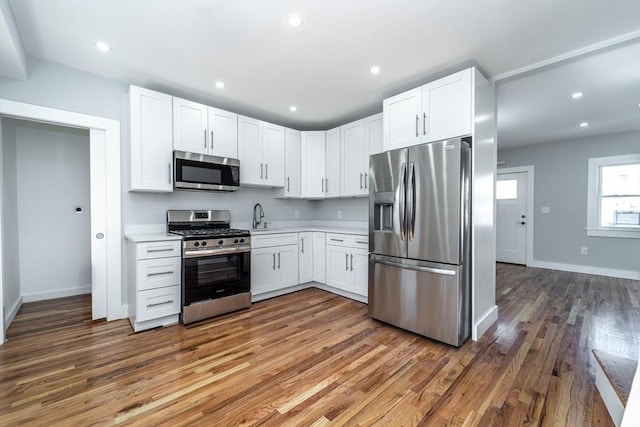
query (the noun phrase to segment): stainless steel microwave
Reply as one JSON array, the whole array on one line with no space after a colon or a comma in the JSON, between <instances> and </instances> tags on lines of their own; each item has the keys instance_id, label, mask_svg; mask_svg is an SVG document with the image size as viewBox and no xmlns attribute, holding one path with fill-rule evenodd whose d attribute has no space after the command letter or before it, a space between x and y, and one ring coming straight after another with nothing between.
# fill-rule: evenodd
<instances>
[{"instance_id":1,"label":"stainless steel microwave","mask_svg":"<svg viewBox=\"0 0 640 427\"><path fill-rule=\"evenodd\" d=\"M221 191L235 191L239 188L240 182L240 162L236 159L205 155L180 151L175 150L174 153L174 189L179 190L198 190Z\"/></svg>"}]
</instances>

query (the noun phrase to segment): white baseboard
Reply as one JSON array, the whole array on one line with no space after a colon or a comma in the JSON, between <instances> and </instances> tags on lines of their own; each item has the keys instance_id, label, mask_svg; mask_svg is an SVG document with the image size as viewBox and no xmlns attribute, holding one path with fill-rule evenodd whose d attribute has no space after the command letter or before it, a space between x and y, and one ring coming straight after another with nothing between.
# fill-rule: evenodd
<instances>
[{"instance_id":1,"label":"white baseboard","mask_svg":"<svg viewBox=\"0 0 640 427\"><path fill-rule=\"evenodd\" d=\"M368 297L346 291L336 288L317 282L313 282L313 287L341 296L354 300L367 304L368 304Z\"/></svg>"},{"instance_id":2,"label":"white baseboard","mask_svg":"<svg viewBox=\"0 0 640 427\"><path fill-rule=\"evenodd\" d=\"M479 321L475 322L472 328L472 340L477 342L491 326L497 321L498 317L498 307L499 306L495 305L490 309L483 315Z\"/></svg>"},{"instance_id":3,"label":"white baseboard","mask_svg":"<svg viewBox=\"0 0 640 427\"><path fill-rule=\"evenodd\" d=\"M532 267L557 270L580 273L613 277L634 280L640 280L640 271L626 270L614 269L581 265L569 264L535 260L535 258L532 263L526 266Z\"/></svg>"},{"instance_id":4,"label":"white baseboard","mask_svg":"<svg viewBox=\"0 0 640 427\"><path fill-rule=\"evenodd\" d=\"M277 290L258 294L252 294L251 301L253 303L275 297L280 296L308 288L313 287L313 281L308 283L300 284Z\"/></svg>"},{"instance_id":5,"label":"white baseboard","mask_svg":"<svg viewBox=\"0 0 640 427\"><path fill-rule=\"evenodd\" d=\"M86 286L84 287L70 288L57 290L55 291L39 292L28 294L23 294L22 297L25 303L45 300L64 297L86 294L91 294L92 290L91 286Z\"/></svg>"},{"instance_id":6,"label":"white baseboard","mask_svg":"<svg viewBox=\"0 0 640 427\"><path fill-rule=\"evenodd\" d=\"M4 326L6 331L14 319L17 313L21 307L23 303L23 297L19 297L7 313L6 312Z\"/></svg>"}]
</instances>

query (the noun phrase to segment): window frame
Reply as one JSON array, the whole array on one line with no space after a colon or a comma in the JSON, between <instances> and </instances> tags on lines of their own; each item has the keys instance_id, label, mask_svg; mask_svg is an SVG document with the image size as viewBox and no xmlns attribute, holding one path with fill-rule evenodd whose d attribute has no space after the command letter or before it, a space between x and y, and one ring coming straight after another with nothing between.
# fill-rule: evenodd
<instances>
[{"instance_id":1,"label":"window frame","mask_svg":"<svg viewBox=\"0 0 640 427\"><path fill-rule=\"evenodd\" d=\"M631 154L625 155L593 158L588 159L588 180L587 203L587 226L586 230L588 236L601 237L634 238L640 238L640 228L630 227L604 227L600 226L600 210L601 198L600 194L601 178L601 167L608 166L624 165L640 163L640 154Z\"/></svg>"}]
</instances>

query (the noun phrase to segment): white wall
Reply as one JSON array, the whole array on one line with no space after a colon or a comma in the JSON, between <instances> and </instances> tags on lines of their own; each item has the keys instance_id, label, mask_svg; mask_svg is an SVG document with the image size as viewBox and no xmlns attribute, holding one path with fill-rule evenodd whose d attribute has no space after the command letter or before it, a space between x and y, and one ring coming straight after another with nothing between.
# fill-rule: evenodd
<instances>
[{"instance_id":1,"label":"white wall","mask_svg":"<svg viewBox=\"0 0 640 427\"><path fill-rule=\"evenodd\" d=\"M17 185L17 232L19 241L20 293L25 302L91 292L90 190L89 155L89 131L10 119L4 119L4 128L15 136ZM82 207L84 214L74 213L77 206Z\"/></svg>"},{"instance_id":2,"label":"white wall","mask_svg":"<svg viewBox=\"0 0 640 427\"><path fill-rule=\"evenodd\" d=\"M1 195L3 202L2 229L3 233L2 240L2 271L4 318L6 320L5 327L8 327L20 306L20 285L19 262L18 216L17 201L17 172L16 168L17 162L16 140L15 136L16 132L15 127L8 124L9 120L0 118L2 122L2 155L3 191Z\"/></svg>"}]
</instances>

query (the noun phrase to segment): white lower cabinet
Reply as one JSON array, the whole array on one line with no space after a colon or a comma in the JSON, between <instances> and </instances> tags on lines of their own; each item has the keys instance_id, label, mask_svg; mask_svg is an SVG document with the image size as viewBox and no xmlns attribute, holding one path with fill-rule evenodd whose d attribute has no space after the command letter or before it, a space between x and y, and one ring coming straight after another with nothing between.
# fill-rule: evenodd
<instances>
[{"instance_id":1,"label":"white lower cabinet","mask_svg":"<svg viewBox=\"0 0 640 427\"><path fill-rule=\"evenodd\" d=\"M326 241L324 232L313 232L313 281L324 284L326 283Z\"/></svg>"},{"instance_id":2,"label":"white lower cabinet","mask_svg":"<svg viewBox=\"0 0 640 427\"><path fill-rule=\"evenodd\" d=\"M135 332L161 326L171 325L178 322L181 309L181 253L179 240L169 240L165 241L141 242L128 241L128 252L129 320Z\"/></svg>"},{"instance_id":3,"label":"white lower cabinet","mask_svg":"<svg viewBox=\"0 0 640 427\"><path fill-rule=\"evenodd\" d=\"M298 284L298 270L299 266L297 233L286 233L284 234L274 234L259 236L252 236L251 267L251 287L252 295L257 295L293 286Z\"/></svg>"},{"instance_id":4,"label":"white lower cabinet","mask_svg":"<svg viewBox=\"0 0 640 427\"><path fill-rule=\"evenodd\" d=\"M332 287L365 297L368 295L368 241L366 237L362 236L335 234L327 233L326 238L326 284Z\"/></svg>"},{"instance_id":5,"label":"white lower cabinet","mask_svg":"<svg viewBox=\"0 0 640 427\"><path fill-rule=\"evenodd\" d=\"M306 283L314 280L314 263L313 232L302 232L298 234L299 263L299 283Z\"/></svg>"}]
</instances>

